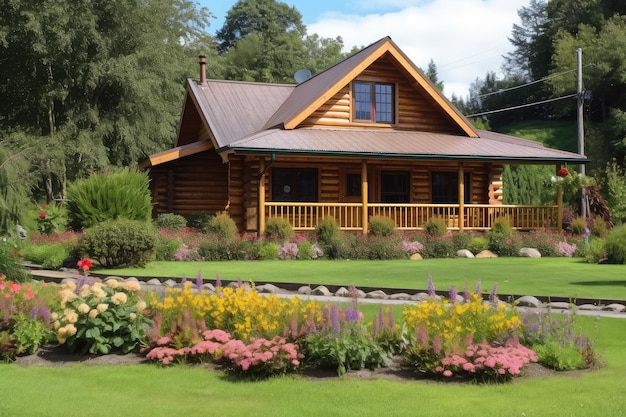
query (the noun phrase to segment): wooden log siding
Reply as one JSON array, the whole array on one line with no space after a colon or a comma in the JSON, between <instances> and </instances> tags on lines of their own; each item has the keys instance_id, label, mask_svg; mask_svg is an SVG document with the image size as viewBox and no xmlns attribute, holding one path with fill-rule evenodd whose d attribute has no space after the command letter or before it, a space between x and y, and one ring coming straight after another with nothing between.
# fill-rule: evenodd
<instances>
[{"instance_id":1,"label":"wooden log siding","mask_svg":"<svg viewBox=\"0 0 626 417\"><path fill-rule=\"evenodd\" d=\"M397 85L395 97L396 103L396 123L392 125L380 124L379 128L391 128L405 130L413 130L458 133L458 128L454 126L446 116L432 107L432 103L420 90L419 86L410 84L408 80L404 75L393 63L383 57L364 70L355 80L372 81ZM302 122L298 127L326 126L339 127L362 126L377 126L372 123L351 123L352 117L351 89L353 85L347 84L323 105Z\"/></svg>"},{"instance_id":2,"label":"wooden log siding","mask_svg":"<svg viewBox=\"0 0 626 417\"><path fill-rule=\"evenodd\" d=\"M156 183L158 188L153 190L153 215L170 212L186 216L203 212L213 214L227 209L228 201L228 167L214 151L206 151L169 163L153 167L149 173L151 180Z\"/></svg>"}]
</instances>

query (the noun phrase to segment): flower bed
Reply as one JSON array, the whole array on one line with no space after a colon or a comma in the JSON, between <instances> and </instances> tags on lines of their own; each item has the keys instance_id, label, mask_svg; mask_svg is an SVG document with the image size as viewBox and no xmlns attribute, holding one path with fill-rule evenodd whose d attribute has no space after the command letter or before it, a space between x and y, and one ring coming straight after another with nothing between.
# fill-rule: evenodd
<instances>
[{"instance_id":1,"label":"flower bed","mask_svg":"<svg viewBox=\"0 0 626 417\"><path fill-rule=\"evenodd\" d=\"M480 381L505 381L522 374L527 363L539 361L558 369L590 367L598 363L591 339L577 334L573 316L565 320L552 320L550 315L528 315L512 306L498 301L494 288L489 301L484 301L478 291L470 294L466 288L460 296L453 287L448 298L436 297L430 281L431 295L427 301L403 307L403 321L396 324L391 308L383 309L369 321L361 314L356 297L346 308L333 304L325 305L297 297L287 298L259 294L253 286L241 283L236 287L221 287L217 281L215 291L206 290L200 276L195 284L187 282L180 288L166 290L163 294L143 292L137 282L110 279L100 282L85 276L58 287L39 283L17 284L0 278L0 317L2 341L0 354L6 361L33 352L39 346L55 341L69 350L92 354L142 352L147 359L165 366L174 363L216 363L232 374L258 378L316 367L333 369L340 375L350 370L383 367L398 357L418 374L436 378L460 377ZM565 334L572 336L562 354L558 347ZM37 326L15 326L26 316ZM564 360L578 354L579 361ZM20 300L20 309L15 308L15 300Z\"/></svg>"}]
</instances>

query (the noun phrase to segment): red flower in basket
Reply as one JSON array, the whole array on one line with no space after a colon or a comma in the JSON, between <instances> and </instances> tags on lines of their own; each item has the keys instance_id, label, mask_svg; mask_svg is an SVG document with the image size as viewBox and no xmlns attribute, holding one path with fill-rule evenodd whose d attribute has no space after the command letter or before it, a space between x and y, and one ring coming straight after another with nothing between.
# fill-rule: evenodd
<instances>
[{"instance_id":1,"label":"red flower in basket","mask_svg":"<svg viewBox=\"0 0 626 417\"><path fill-rule=\"evenodd\" d=\"M87 258L83 258L85 259L81 259L77 264L79 268L86 272L87 271L92 267L92 262Z\"/></svg>"},{"instance_id":2,"label":"red flower in basket","mask_svg":"<svg viewBox=\"0 0 626 417\"><path fill-rule=\"evenodd\" d=\"M565 177L569 175L569 171L565 168L561 168L557 171L557 175L560 177Z\"/></svg>"}]
</instances>

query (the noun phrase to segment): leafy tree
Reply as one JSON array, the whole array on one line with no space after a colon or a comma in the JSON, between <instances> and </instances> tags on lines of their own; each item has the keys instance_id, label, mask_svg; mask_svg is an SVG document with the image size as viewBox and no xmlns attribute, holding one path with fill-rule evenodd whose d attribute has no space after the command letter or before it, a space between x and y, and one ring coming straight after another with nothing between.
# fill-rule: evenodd
<instances>
[{"instance_id":1,"label":"leafy tree","mask_svg":"<svg viewBox=\"0 0 626 417\"><path fill-rule=\"evenodd\" d=\"M444 87L444 83L438 79L437 69L436 65L432 59L429 62L427 69L425 72L425 74L437 87L440 91L443 91Z\"/></svg>"}]
</instances>

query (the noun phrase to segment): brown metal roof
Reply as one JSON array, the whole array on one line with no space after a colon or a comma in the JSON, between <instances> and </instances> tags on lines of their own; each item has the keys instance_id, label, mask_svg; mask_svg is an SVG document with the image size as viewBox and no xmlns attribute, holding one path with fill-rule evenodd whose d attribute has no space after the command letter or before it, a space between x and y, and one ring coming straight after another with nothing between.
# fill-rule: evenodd
<instances>
[{"instance_id":1,"label":"brown metal roof","mask_svg":"<svg viewBox=\"0 0 626 417\"><path fill-rule=\"evenodd\" d=\"M575 163L588 162L586 158L574 153L547 148L537 142L486 131L478 131L480 138L437 133L382 130L357 130L304 128L291 130L273 129L256 133L231 144L227 149L243 153L274 153L297 154L344 155L342 156L418 159L492 160L516 162L555 163Z\"/></svg>"},{"instance_id":2,"label":"brown metal roof","mask_svg":"<svg viewBox=\"0 0 626 417\"><path fill-rule=\"evenodd\" d=\"M261 83L215 80L208 80L204 86L192 80L188 80L188 85L195 96L204 119L215 137L218 147L223 147L238 139L256 132L260 131L267 120L285 101L293 91L295 85Z\"/></svg>"}]
</instances>

